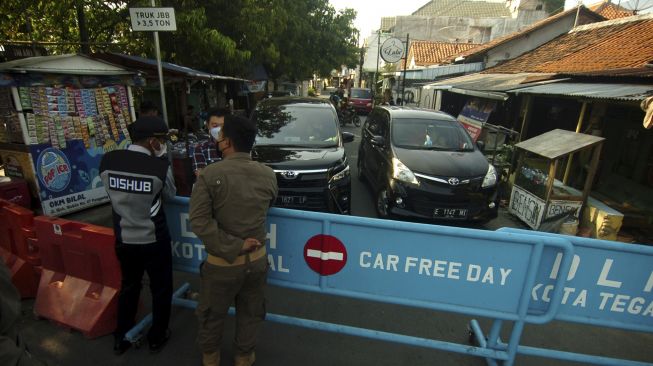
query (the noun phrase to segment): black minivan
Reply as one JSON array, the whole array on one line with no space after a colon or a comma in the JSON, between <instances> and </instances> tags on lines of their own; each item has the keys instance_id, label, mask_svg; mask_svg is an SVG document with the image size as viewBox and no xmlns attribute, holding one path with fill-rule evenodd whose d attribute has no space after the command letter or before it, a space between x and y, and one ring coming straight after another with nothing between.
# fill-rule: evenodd
<instances>
[{"instance_id":1,"label":"black minivan","mask_svg":"<svg viewBox=\"0 0 653 366\"><path fill-rule=\"evenodd\" d=\"M377 215L383 219L393 215L432 220L453 220L486 221L497 216L498 206L496 170L487 160L460 123L448 114L429 110L389 106L375 107L364 123L358 157L358 177L362 180L367 179L376 197Z\"/></svg>"},{"instance_id":2,"label":"black minivan","mask_svg":"<svg viewBox=\"0 0 653 366\"><path fill-rule=\"evenodd\" d=\"M333 106L327 99L296 97L273 97L259 102L252 115L252 119L256 122L258 132L252 153L253 159L271 167L276 172L279 192L275 206L296 209L346 214L350 214L351 206L351 186L350 169L343 143L354 141L354 134L340 131L337 114Z\"/></svg>"}]
</instances>

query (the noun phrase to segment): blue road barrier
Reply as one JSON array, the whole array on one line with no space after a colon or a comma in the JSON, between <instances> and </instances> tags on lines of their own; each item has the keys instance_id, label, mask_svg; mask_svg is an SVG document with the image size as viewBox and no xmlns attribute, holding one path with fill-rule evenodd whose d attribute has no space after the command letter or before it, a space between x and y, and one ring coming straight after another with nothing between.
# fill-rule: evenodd
<instances>
[{"instance_id":1,"label":"blue road barrier","mask_svg":"<svg viewBox=\"0 0 653 366\"><path fill-rule=\"evenodd\" d=\"M543 324L560 317L562 308L588 307L590 302L580 290L576 295L565 287L568 278L582 278L577 266L572 237L537 235L533 232L485 231L272 208L268 217L268 237L266 241L270 266L269 284L306 291L457 313L494 319L494 324L486 342L478 322L470 324L479 347L314 321L269 313L266 319L287 324L483 357L491 364L513 365L517 352L525 353L530 351L518 345L525 323ZM172 237L173 259L176 270L198 273L200 265L206 255L202 244L190 229L188 218L188 198L177 197L175 201L166 205L166 213ZM182 297L187 288L175 292L174 304L192 308L196 306L196 302ZM498 336L503 322L515 322L507 343L502 343ZM147 324L144 320L127 335L128 340L135 340ZM610 319L600 324L622 328L623 319ZM629 324L630 329L651 331L641 322ZM610 278L598 277L606 281L615 281Z\"/></svg>"}]
</instances>

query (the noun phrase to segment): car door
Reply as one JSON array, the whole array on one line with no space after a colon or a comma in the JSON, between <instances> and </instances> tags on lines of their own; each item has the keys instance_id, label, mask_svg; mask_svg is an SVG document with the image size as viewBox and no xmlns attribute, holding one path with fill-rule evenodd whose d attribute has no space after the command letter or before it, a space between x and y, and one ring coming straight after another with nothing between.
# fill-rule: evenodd
<instances>
[{"instance_id":1,"label":"car door","mask_svg":"<svg viewBox=\"0 0 653 366\"><path fill-rule=\"evenodd\" d=\"M368 159L371 153L371 140L374 136L376 122L374 121L378 119L378 110L373 110L368 116L362 128L362 135L358 153L358 168L368 181L370 181L370 173L368 168L371 163Z\"/></svg>"},{"instance_id":2,"label":"car door","mask_svg":"<svg viewBox=\"0 0 653 366\"><path fill-rule=\"evenodd\" d=\"M392 153L390 137L390 116L389 112L382 109L378 119L378 130L379 136L383 138L383 145L374 145L374 161L373 163L376 170L374 175L375 185L377 190L381 189L387 184L389 175L392 175L391 168L392 170L391 153Z\"/></svg>"}]
</instances>

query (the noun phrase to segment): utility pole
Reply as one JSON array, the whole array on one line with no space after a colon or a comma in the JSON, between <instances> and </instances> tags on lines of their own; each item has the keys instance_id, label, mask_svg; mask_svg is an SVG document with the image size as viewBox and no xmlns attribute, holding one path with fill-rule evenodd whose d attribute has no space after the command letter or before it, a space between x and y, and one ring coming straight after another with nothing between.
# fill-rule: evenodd
<instances>
[{"instance_id":1,"label":"utility pole","mask_svg":"<svg viewBox=\"0 0 653 366\"><path fill-rule=\"evenodd\" d=\"M359 69L359 74L358 87L361 88L362 86L363 71L364 55L365 47L361 46L360 49Z\"/></svg>"},{"instance_id":2,"label":"utility pole","mask_svg":"<svg viewBox=\"0 0 653 366\"><path fill-rule=\"evenodd\" d=\"M81 50L82 53L87 55L91 53L90 50L89 40L84 9L84 5L82 0L76 0L76 9L78 22Z\"/></svg>"},{"instance_id":3,"label":"utility pole","mask_svg":"<svg viewBox=\"0 0 653 366\"><path fill-rule=\"evenodd\" d=\"M407 63L408 59L409 41L409 34L407 34L406 41L405 51L404 55L404 67L402 79L403 83L402 86L401 99L402 97L402 105L406 104L405 103L405 93L406 75Z\"/></svg>"}]
</instances>

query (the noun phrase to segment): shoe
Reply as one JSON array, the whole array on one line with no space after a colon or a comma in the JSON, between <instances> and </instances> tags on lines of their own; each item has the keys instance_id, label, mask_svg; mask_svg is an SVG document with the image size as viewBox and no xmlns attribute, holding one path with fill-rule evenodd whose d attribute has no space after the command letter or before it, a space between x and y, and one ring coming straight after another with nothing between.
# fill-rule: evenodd
<instances>
[{"instance_id":1,"label":"shoe","mask_svg":"<svg viewBox=\"0 0 653 366\"><path fill-rule=\"evenodd\" d=\"M129 349L132 345L132 343L123 339L118 340L117 338L114 343L113 351L115 355L121 355Z\"/></svg>"},{"instance_id":2,"label":"shoe","mask_svg":"<svg viewBox=\"0 0 653 366\"><path fill-rule=\"evenodd\" d=\"M218 351L219 352L209 353L203 353L202 358L202 366L219 366L220 364L220 352Z\"/></svg>"},{"instance_id":3,"label":"shoe","mask_svg":"<svg viewBox=\"0 0 653 366\"><path fill-rule=\"evenodd\" d=\"M249 366L253 365L256 359L255 354L253 351L252 353L244 355L239 355L235 357L235 361L234 366Z\"/></svg>"},{"instance_id":4,"label":"shoe","mask_svg":"<svg viewBox=\"0 0 653 366\"><path fill-rule=\"evenodd\" d=\"M171 333L172 332L168 329L160 340L154 342L150 340L149 345L150 353L157 353L161 351L161 350L166 344L170 337Z\"/></svg>"}]
</instances>

